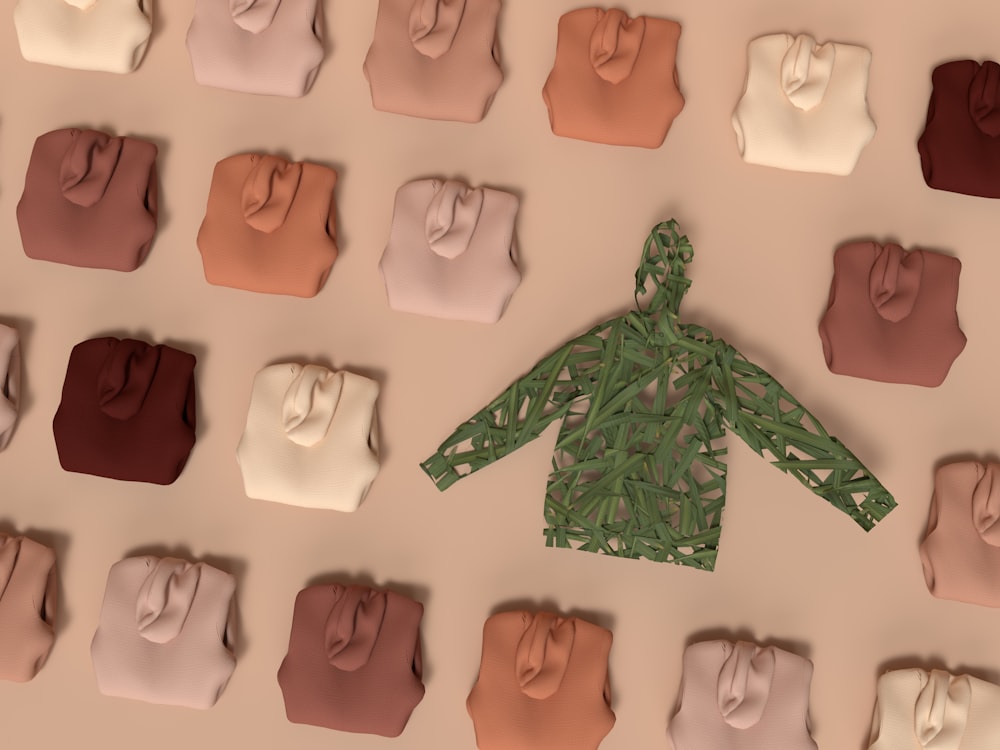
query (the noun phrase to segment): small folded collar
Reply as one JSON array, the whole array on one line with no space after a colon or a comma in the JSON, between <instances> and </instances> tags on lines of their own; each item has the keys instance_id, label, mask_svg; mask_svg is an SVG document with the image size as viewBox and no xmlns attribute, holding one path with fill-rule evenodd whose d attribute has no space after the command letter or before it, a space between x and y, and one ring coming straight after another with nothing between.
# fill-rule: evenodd
<instances>
[{"instance_id":1,"label":"small folded collar","mask_svg":"<svg viewBox=\"0 0 1000 750\"><path fill-rule=\"evenodd\" d=\"M738 642L734 644L724 643L724 648L728 653L720 670L717 685L718 708L726 723L737 729L748 729L759 722L766 708L775 671L775 653L772 647L762 648L752 643Z\"/></svg>"},{"instance_id":2,"label":"small folded collar","mask_svg":"<svg viewBox=\"0 0 1000 750\"><path fill-rule=\"evenodd\" d=\"M303 167L301 163L288 161L279 157L270 155L250 155L251 168L244 182L241 194L241 208L246 223L256 230L265 233L272 233L284 224L297 192L301 179Z\"/></svg>"},{"instance_id":3,"label":"small folded collar","mask_svg":"<svg viewBox=\"0 0 1000 750\"><path fill-rule=\"evenodd\" d=\"M439 58L450 50L463 16L466 0L413 0L409 18L409 37L414 47L421 55L433 59Z\"/></svg>"},{"instance_id":4,"label":"small folded collar","mask_svg":"<svg viewBox=\"0 0 1000 750\"><path fill-rule=\"evenodd\" d=\"M434 180L434 195L427 209L425 223L425 236L429 246L434 253L446 259L454 259L467 250L477 227L485 198L482 188L473 189L458 180L447 180L443 182Z\"/></svg>"},{"instance_id":5,"label":"small folded collar","mask_svg":"<svg viewBox=\"0 0 1000 750\"><path fill-rule=\"evenodd\" d=\"M368 664L380 633L387 606L387 596L385 592L358 585L342 586L333 584L331 591L334 602L325 624L325 648L330 665L342 671L355 671Z\"/></svg>"},{"instance_id":6,"label":"small folded collar","mask_svg":"<svg viewBox=\"0 0 1000 750\"><path fill-rule=\"evenodd\" d=\"M792 39L791 43L780 64L780 85L787 98L796 108L806 111L811 110L821 103L833 72L836 56L835 44L829 43L818 45L815 39L808 35L800 34Z\"/></svg>"},{"instance_id":7,"label":"small folded collar","mask_svg":"<svg viewBox=\"0 0 1000 750\"><path fill-rule=\"evenodd\" d=\"M991 546L1000 547L1000 465L993 463L985 464L974 462L974 467L976 475L976 483L972 492L971 507L974 525L982 540Z\"/></svg>"},{"instance_id":8,"label":"small folded collar","mask_svg":"<svg viewBox=\"0 0 1000 750\"><path fill-rule=\"evenodd\" d=\"M120 157L124 141L123 137L112 137L96 130L79 130L71 129L72 141L60 164L59 173L59 182L62 193L66 199L75 204L85 208L95 205L104 195L112 179Z\"/></svg>"},{"instance_id":9,"label":"small folded collar","mask_svg":"<svg viewBox=\"0 0 1000 750\"><path fill-rule=\"evenodd\" d=\"M590 40L590 60L597 74L608 83L615 84L621 83L631 74L639 55L645 32L646 20L642 15L633 19L619 9L604 10L597 9L597 21Z\"/></svg>"},{"instance_id":10,"label":"small folded collar","mask_svg":"<svg viewBox=\"0 0 1000 750\"><path fill-rule=\"evenodd\" d=\"M875 260L869 275L869 292L872 303L881 317L891 322L899 322L911 313L920 290L924 264L924 252L918 249L908 252L895 243L881 246L874 243Z\"/></svg>"},{"instance_id":11,"label":"small folded collar","mask_svg":"<svg viewBox=\"0 0 1000 750\"><path fill-rule=\"evenodd\" d=\"M575 636L575 619L565 618L545 612L535 614L523 613L525 630L516 647L514 665L519 686L525 695L536 700L543 700L552 696L560 687L571 657Z\"/></svg>"},{"instance_id":12,"label":"small folded collar","mask_svg":"<svg viewBox=\"0 0 1000 750\"><path fill-rule=\"evenodd\" d=\"M194 601L203 564L195 564L179 559L166 557L152 562L153 558L146 560L151 569L138 592L136 604L136 623L139 634L148 641L159 644L169 643L180 634Z\"/></svg>"},{"instance_id":13,"label":"small folded collar","mask_svg":"<svg viewBox=\"0 0 1000 750\"><path fill-rule=\"evenodd\" d=\"M267 29L272 22L282 0L229 0L229 7L234 23L247 32L254 34L260 33Z\"/></svg>"},{"instance_id":14,"label":"small folded collar","mask_svg":"<svg viewBox=\"0 0 1000 750\"><path fill-rule=\"evenodd\" d=\"M992 60L987 60L978 67L969 86L969 109L971 117L980 131L991 137L1000 136L1000 65Z\"/></svg>"},{"instance_id":15,"label":"small folded collar","mask_svg":"<svg viewBox=\"0 0 1000 750\"><path fill-rule=\"evenodd\" d=\"M4 448L8 443L17 419L20 399L20 388L21 370L19 338L17 330L11 327L0 324L0 449Z\"/></svg>"},{"instance_id":16,"label":"small folded collar","mask_svg":"<svg viewBox=\"0 0 1000 750\"><path fill-rule=\"evenodd\" d=\"M0 600L4 596L7 587L13 575L19 554L21 545L22 537L16 537L0 534Z\"/></svg>"},{"instance_id":17,"label":"small folded collar","mask_svg":"<svg viewBox=\"0 0 1000 750\"><path fill-rule=\"evenodd\" d=\"M108 416L118 420L126 420L138 415L152 386L159 365L162 348L134 339L117 340L109 340L110 348L98 374L97 383L98 390L97 399L101 411Z\"/></svg>"},{"instance_id":18,"label":"small folded collar","mask_svg":"<svg viewBox=\"0 0 1000 750\"><path fill-rule=\"evenodd\" d=\"M341 396L344 382L344 373L332 371L319 365L307 364L299 368L283 397L281 410L282 426L289 439L298 445L308 447L315 445L327 435Z\"/></svg>"},{"instance_id":19,"label":"small folded collar","mask_svg":"<svg viewBox=\"0 0 1000 750\"><path fill-rule=\"evenodd\" d=\"M929 750L959 750L971 707L972 691L968 676L954 676L942 670L933 670L928 673L920 671L919 676L922 685L914 705L914 732L922 748Z\"/></svg>"}]
</instances>

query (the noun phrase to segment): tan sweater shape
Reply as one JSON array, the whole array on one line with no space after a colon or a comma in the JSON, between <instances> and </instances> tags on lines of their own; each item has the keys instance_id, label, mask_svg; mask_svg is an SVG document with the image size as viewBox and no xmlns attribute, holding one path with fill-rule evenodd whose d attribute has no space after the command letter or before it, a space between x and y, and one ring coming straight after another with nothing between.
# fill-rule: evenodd
<instances>
[{"instance_id":1,"label":"tan sweater shape","mask_svg":"<svg viewBox=\"0 0 1000 750\"><path fill-rule=\"evenodd\" d=\"M335 187L338 173L331 168L307 162L291 162L276 156L246 153L224 159L216 165L207 202L206 213L198 234L197 243L202 256L206 280L212 284L265 293L312 297L321 290L338 253L335 237Z\"/></svg>"},{"instance_id":2,"label":"tan sweater shape","mask_svg":"<svg viewBox=\"0 0 1000 750\"><path fill-rule=\"evenodd\" d=\"M27 537L0 535L0 680L26 682L32 679L46 662L54 642L54 627L57 603L57 579L55 554L53 550Z\"/></svg>"},{"instance_id":3,"label":"tan sweater shape","mask_svg":"<svg viewBox=\"0 0 1000 750\"><path fill-rule=\"evenodd\" d=\"M474 725L478 750L595 750L615 724L615 716L610 707L611 697L608 666L612 632L575 616L567 618L545 612L510 611L492 615L484 625L482 659L479 676L467 700L467 708Z\"/></svg>"},{"instance_id":4,"label":"tan sweater shape","mask_svg":"<svg viewBox=\"0 0 1000 750\"><path fill-rule=\"evenodd\" d=\"M655 148L662 145L673 121L683 108L685 101L679 89L675 58L682 27L674 21L644 16L630 18L622 10L591 7L565 13L559 20L555 63L541 91L548 110L552 132L557 135L605 144Z\"/></svg>"},{"instance_id":5,"label":"tan sweater shape","mask_svg":"<svg viewBox=\"0 0 1000 750\"><path fill-rule=\"evenodd\" d=\"M940 466L936 471L926 533L918 549L928 590L936 597L992 607L1000 607L1000 464L974 461L961 461Z\"/></svg>"},{"instance_id":6,"label":"tan sweater shape","mask_svg":"<svg viewBox=\"0 0 1000 750\"><path fill-rule=\"evenodd\" d=\"M484 118L503 79L497 35L497 22L502 0L379 0L374 37L363 65L363 71L370 85L373 106L377 110L424 118L474 123Z\"/></svg>"}]
</instances>

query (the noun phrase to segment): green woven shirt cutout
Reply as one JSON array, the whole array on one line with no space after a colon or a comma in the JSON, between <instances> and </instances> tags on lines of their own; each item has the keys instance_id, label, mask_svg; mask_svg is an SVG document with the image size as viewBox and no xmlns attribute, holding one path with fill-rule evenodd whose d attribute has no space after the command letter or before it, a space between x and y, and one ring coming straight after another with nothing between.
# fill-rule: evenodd
<instances>
[{"instance_id":1,"label":"green woven shirt cutout","mask_svg":"<svg viewBox=\"0 0 1000 750\"><path fill-rule=\"evenodd\" d=\"M720 443L729 428L759 454L869 530L897 504L890 494L857 458L769 374L705 328L677 321L680 303L690 284L684 269L693 257L693 248L672 219L651 230L636 277L636 310L598 325L554 351L449 436L421 466L441 490L533 440L554 421L562 420L545 499L546 545L714 569L726 491L725 447ZM640 302L651 286L651 300Z\"/></svg>"}]
</instances>

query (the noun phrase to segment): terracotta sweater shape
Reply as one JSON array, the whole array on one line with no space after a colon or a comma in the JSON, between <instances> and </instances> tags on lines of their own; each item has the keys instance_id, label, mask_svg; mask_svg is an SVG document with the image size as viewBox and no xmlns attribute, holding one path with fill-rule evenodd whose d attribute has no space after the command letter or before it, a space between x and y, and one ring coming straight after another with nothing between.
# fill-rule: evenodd
<instances>
[{"instance_id":1,"label":"terracotta sweater shape","mask_svg":"<svg viewBox=\"0 0 1000 750\"><path fill-rule=\"evenodd\" d=\"M338 253L335 230L335 187L338 173L331 168L307 162L291 162L273 155L241 154L224 159L216 165L208 197L206 214L196 237L208 283L257 292L313 298L322 289Z\"/></svg>"},{"instance_id":2,"label":"terracotta sweater shape","mask_svg":"<svg viewBox=\"0 0 1000 750\"><path fill-rule=\"evenodd\" d=\"M28 257L76 266L124 271L134 271L148 256L157 227L158 195L156 160L158 149L152 142L130 137L114 137L99 131L70 128L48 132L36 139L25 178L24 190L16 210L23 250Z\"/></svg>"},{"instance_id":3,"label":"terracotta sweater shape","mask_svg":"<svg viewBox=\"0 0 1000 750\"><path fill-rule=\"evenodd\" d=\"M1000 64L989 59L981 63L969 59L947 62L935 68L932 74L932 87L924 129L917 143L923 175L927 185L936 189L989 198L1000 198Z\"/></svg>"},{"instance_id":4,"label":"terracotta sweater shape","mask_svg":"<svg viewBox=\"0 0 1000 750\"><path fill-rule=\"evenodd\" d=\"M0 535L0 680L27 682L35 676L45 663L53 646L57 603L57 587L56 558L53 550L27 537Z\"/></svg>"},{"instance_id":5,"label":"terracotta sweater shape","mask_svg":"<svg viewBox=\"0 0 1000 750\"><path fill-rule=\"evenodd\" d=\"M376 409L379 386L374 380L346 371L333 371L320 365L285 363L266 367L255 375L245 430L236 451L247 497L313 508L323 508L350 512L358 509L379 469Z\"/></svg>"},{"instance_id":6,"label":"terracotta sweater shape","mask_svg":"<svg viewBox=\"0 0 1000 750\"><path fill-rule=\"evenodd\" d=\"M154 0L17 0L14 10L14 23L22 56L26 61L82 70L125 74L134 71L143 59L152 29L152 7Z\"/></svg>"},{"instance_id":7,"label":"terracotta sweater shape","mask_svg":"<svg viewBox=\"0 0 1000 750\"><path fill-rule=\"evenodd\" d=\"M196 358L191 354L166 345L152 345L138 340L103 337L85 341L75 346L70 356L59 406L53 421L53 430L60 463L65 470L123 480L170 484L179 476L195 443L196 405L194 372Z\"/></svg>"},{"instance_id":8,"label":"terracotta sweater shape","mask_svg":"<svg viewBox=\"0 0 1000 750\"><path fill-rule=\"evenodd\" d=\"M713 570L716 564L726 496L725 434L730 429L764 459L796 480L868 531L896 506L895 500L860 460L767 371L745 358L734 347L700 325L680 321L679 306L690 285L685 270L695 251L673 219L652 228L635 274L635 306L560 344L452 431L420 466L442 491L536 439L553 423L560 423L543 506L546 545L621 557L642 558Z\"/></svg>"},{"instance_id":9,"label":"terracotta sweater shape","mask_svg":"<svg viewBox=\"0 0 1000 750\"><path fill-rule=\"evenodd\" d=\"M467 700L467 708L474 725L478 750L592 750L598 747L616 721L612 710L608 665L612 632L574 616L567 618L546 612L511 611L492 615L484 625L482 659L479 676Z\"/></svg>"},{"instance_id":10,"label":"terracotta sweater shape","mask_svg":"<svg viewBox=\"0 0 1000 750\"><path fill-rule=\"evenodd\" d=\"M940 466L936 471L926 533L919 549L926 583L930 592L936 597L992 607L1000 607L1000 464L963 461Z\"/></svg>"},{"instance_id":11,"label":"terracotta sweater shape","mask_svg":"<svg viewBox=\"0 0 1000 750\"><path fill-rule=\"evenodd\" d=\"M195 79L199 84L253 94L301 97L311 88L324 57L322 0L197 0L186 40Z\"/></svg>"},{"instance_id":12,"label":"terracotta sweater shape","mask_svg":"<svg viewBox=\"0 0 1000 750\"><path fill-rule=\"evenodd\" d=\"M673 121L683 108L684 99L679 89L676 60L681 27L674 21L646 16L629 17L622 10L591 7L568 12L559 19L555 62L542 90L553 134L605 144L657 148L662 144Z\"/></svg>"},{"instance_id":13,"label":"terracotta sweater shape","mask_svg":"<svg viewBox=\"0 0 1000 750\"><path fill-rule=\"evenodd\" d=\"M18 417L21 397L21 359L19 333L16 328L0 324L0 450L6 449L13 435Z\"/></svg>"},{"instance_id":14,"label":"terracotta sweater shape","mask_svg":"<svg viewBox=\"0 0 1000 750\"><path fill-rule=\"evenodd\" d=\"M675 750L818 750L810 733L808 710L813 665L809 660L773 646L763 647L752 643L717 640L691 644L685 651L678 707L667 728Z\"/></svg>"},{"instance_id":15,"label":"terracotta sweater shape","mask_svg":"<svg viewBox=\"0 0 1000 750\"><path fill-rule=\"evenodd\" d=\"M798 171L846 175L852 172L864 148L874 137L876 126L869 113L866 99L871 53L863 47L835 42L818 43L811 36L780 33L755 38L748 46L748 65L744 91L732 117L740 154L747 163Z\"/></svg>"},{"instance_id":16,"label":"terracotta sweater shape","mask_svg":"<svg viewBox=\"0 0 1000 750\"><path fill-rule=\"evenodd\" d=\"M370 85L373 106L377 110L430 119L475 123L484 118L503 80L497 31L501 0L379 0L374 36L363 65L364 74Z\"/></svg>"},{"instance_id":17,"label":"terracotta sweater shape","mask_svg":"<svg viewBox=\"0 0 1000 750\"><path fill-rule=\"evenodd\" d=\"M869 750L994 750L1000 742L1000 687L968 675L954 676L943 670L901 669L885 673L878 679L876 701Z\"/></svg>"},{"instance_id":18,"label":"terracotta sweater shape","mask_svg":"<svg viewBox=\"0 0 1000 750\"><path fill-rule=\"evenodd\" d=\"M158 704L204 709L212 707L223 692L235 668L230 623L234 606L235 580L232 575L202 562L193 563L175 558L146 555L124 559L111 566L98 626L91 645L91 655L99 690L104 695L127 698Z\"/></svg>"},{"instance_id":19,"label":"terracotta sweater shape","mask_svg":"<svg viewBox=\"0 0 1000 750\"><path fill-rule=\"evenodd\" d=\"M907 251L893 243L857 242L840 246L834 254L834 272L827 308L819 324L819 332L827 365L832 372L892 383L905 383L933 387L943 382L953 362L965 347L966 338L959 326L957 304L961 264L958 259L922 249Z\"/></svg>"},{"instance_id":20,"label":"terracotta sweater shape","mask_svg":"<svg viewBox=\"0 0 1000 750\"><path fill-rule=\"evenodd\" d=\"M395 737L401 734L412 712L423 697L420 627L423 605L397 593L355 585L325 584L311 586L299 592L296 598L287 654L278 670L278 682L282 690L288 721L343 731Z\"/></svg>"},{"instance_id":21,"label":"terracotta sweater shape","mask_svg":"<svg viewBox=\"0 0 1000 750\"><path fill-rule=\"evenodd\" d=\"M486 187L472 188L457 180L424 179L408 183L397 191L390 236L380 263L389 305L394 310L450 319L492 323L500 318L521 277L514 260L516 254L515 223L519 202L515 195Z\"/></svg>"}]
</instances>

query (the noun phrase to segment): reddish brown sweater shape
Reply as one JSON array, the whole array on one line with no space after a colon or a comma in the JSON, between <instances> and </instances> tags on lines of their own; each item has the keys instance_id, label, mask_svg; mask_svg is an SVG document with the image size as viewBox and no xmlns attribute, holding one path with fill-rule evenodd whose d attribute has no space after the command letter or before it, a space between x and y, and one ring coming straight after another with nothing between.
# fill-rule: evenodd
<instances>
[{"instance_id":1,"label":"reddish brown sweater shape","mask_svg":"<svg viewBox=\"0 0 1000 750\"><path fill-rule=\"evenodd\" d=\"M411 713L424 696L419 630L424 606L393 591L381 591L358 585L329 584L312 586L300 591L296 599L287 655L280 666L278 677L289 721L345 731L395 737L402 733Z\"/></svg>"},{"instance_id":2,"label":"reddish brown sweater shape","mask_svg":"<svg viewBox=\"0 0 1000 750\"><path fill-rule=\"evenodd\" d=\"M972 60L956 60L939 65L932 73L932 91L929 102L925 128L917 143L925 183L932 188L988 198L1000 198L1000 65L990 59L980 64Z\"/></svg>"},{"instance_id":3,"label":"reddish brown sweater shape","mask_svg":"<svg viewBox=\"0 0 1000 750\"><path fill-rule=\"evenodd\" d=\"M112 137L99 131L74 129L55 130L40 136L35 142L25 179L25 187L16 211L24 253L31 258L76 266L124 271L134 271L148 255L157 226L157 146L146 141L129 137Z\"/></svg>"},{"instance_id":4,"label":"reddish brown sweater shape","mask_svg":"<svg viewBox=\"0 0 1000 750\"><path fill-rule=\"evenodd\" d=\"M53 430L60 463L65 470L123 480L170 484L180 475L194 444L196 412L194 370L196 359L193 355L165 345L151 345L138 340L106 337L87 340L75 346L70 356L60 404L53 420Z\"/></svg>"}]
</instances>

